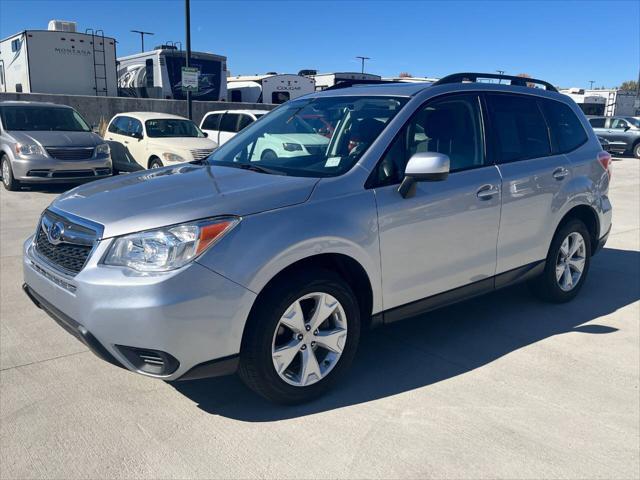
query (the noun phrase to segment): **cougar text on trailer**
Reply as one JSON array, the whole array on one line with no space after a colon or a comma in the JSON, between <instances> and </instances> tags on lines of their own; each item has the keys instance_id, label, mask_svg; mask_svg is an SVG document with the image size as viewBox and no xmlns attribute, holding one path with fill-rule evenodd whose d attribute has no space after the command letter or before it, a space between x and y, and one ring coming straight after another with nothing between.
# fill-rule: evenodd
<instances>
[{"instance_id":1,"label":"cougar text on trailer","mask_svg":"<svg viewBox=\"0 0 640 480\"><path fill-rule=\"evenodd\" d=\"M227 81L228 95L228 100L232 102L269 103L276 104L280 104L292 99L314 92L314 80L305 76L290 74L265 74L267 75L245 76L228 77Z\"/></svg>"}]
</instances>

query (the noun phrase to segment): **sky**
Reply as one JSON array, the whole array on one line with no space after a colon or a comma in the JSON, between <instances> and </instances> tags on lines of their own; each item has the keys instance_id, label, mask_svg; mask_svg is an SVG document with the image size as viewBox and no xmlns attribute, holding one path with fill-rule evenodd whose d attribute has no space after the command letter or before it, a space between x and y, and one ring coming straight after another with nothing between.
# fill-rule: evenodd
<instances>
[{"instance_id":1,"label":"sky","mask_svg":"<svg viewBox=\"0 0 640 480\"><path fill-rule=\"evenodd\" d=\"M563 87L588 87L591 79L596 87L614 87L626 80L638 80L640 65L640 0L618 1L341 1L231 1L191 0L192 50L226 55L232 75L246 75L268 72L295 73L302 69L315 69L321 72L361 70L358 55L371 57L366 66L366 71L384 76L398 76L402 71L417 76L441 76L460 71L492 72L500 69L509 74L525 73ZM78 31L97 27L117 40L117 55L122 56L140 51L140 36L129 31L133 29L155 32L154 37L146 37L145 49L167 41L185 41L184 0L92 0L76 1L54 0L0 0L0 38L27 29L46 29L49 19L78 21Z\"/></svg>"}]
</instances>

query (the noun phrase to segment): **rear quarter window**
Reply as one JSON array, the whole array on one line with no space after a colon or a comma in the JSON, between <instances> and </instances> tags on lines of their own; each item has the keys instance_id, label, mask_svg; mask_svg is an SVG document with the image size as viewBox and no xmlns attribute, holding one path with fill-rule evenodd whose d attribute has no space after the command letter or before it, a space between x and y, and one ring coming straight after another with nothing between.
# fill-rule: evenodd
<instances>
[{"instance_id":1,"label":"rear quarter window","mask_svg":"<svg viewBox=\"0 0 640 480\"><path fill-rule=\"evenodd\" d=\"M553 149L554 153L566 153L572 151L587 142L588 137L579 119L573 111L568 105L557 101L545 99L539 99L550 130L551 137L553 141Z\"/></svg>"},{"instance_id":2,"label":"rear quarter window","mask_svg":"<svg viewBox=\"0 0 640 480\"><path fill-rule=\"evenodd\" d=\"M593 119L589 119L589 122L593 129L594 128L604 128L605 126L605 119L603 118L591 118Z\"/></svg>"}]
</instances>

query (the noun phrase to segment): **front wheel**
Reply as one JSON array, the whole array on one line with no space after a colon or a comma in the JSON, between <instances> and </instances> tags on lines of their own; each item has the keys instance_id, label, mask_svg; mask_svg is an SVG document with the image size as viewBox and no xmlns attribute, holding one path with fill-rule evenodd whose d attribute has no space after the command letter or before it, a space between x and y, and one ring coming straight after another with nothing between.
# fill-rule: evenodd
<instances>
[{"instance_id":1,"label":"front wheel","mask_svg":"<svg viewBox=\"0 0 640 480\"><path fill-rule=\"evenodd\" d=\"M633 149L633 154L636 158L640 159L640 141L638 142L637 142Z\"/></svg>"},{"instance_id":2,"label":"front wheel","mask_svg":"<svg viewBox=\"0 0 640 480\"><path fill-rule=\"evenodd\" d=\"M159 158L155 157L149 161L149 169L151 169L160 168L164 166L162 162Z\"/></svg>"},{"instance_id":3,"label":"front wheel","mask_svg":"<svg viewBox=\"0 0 640 480\"><path fill-rule=\"evenodd\" d=\"M0 158L0 168L2 175L2 181L3 185L6 190L13 191L18 190L19 186L19 182L14 178L12 169L10 161L6 155L5 155Z\"/></svg>"},{"instance_id":4,"label":"front wheel","mask_svg":"<svg viewBox=\"0 0 640 480\"><path fill-rule=\"evenodd\" d=\"M584 283L590 266L591 250L590 234L582 221L575 219L569 221L556 232L547 256L544 273L532 281L532 285L534 292L544 299L556 303L562 303L572 300L578 293Z\"/></svg>"},{"instance_id":5,"label":"front wheel","mask_svg":"<svg viewBox=\"0 0 640 480\"><path fill-rule=\"evenodd\" d=\"M357 300L348 284L333 272L319 269L291 275L270 286L253 310L247 326L240 357L240 376L250 388L270 401L287 404L300 403L318 398L332 385L351 364L359 342L360 330L360 316Z\"/></svg>"}]
</instances>

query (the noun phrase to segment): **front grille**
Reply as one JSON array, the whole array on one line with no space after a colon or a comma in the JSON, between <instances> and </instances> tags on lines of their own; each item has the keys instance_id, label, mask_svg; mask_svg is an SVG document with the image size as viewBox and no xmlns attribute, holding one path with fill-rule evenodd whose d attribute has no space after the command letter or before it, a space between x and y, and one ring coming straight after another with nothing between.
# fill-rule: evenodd
<instances>
[{"instance_id":1,"label":"front grille","mask_svg":"<svg viewBox=\"0 0 640 480\"><path fill-rule=\"evenodd\" d=\"M100 235L101 228L97 225L92 229L91 222L80 224L73 222L47 209L41 219L35 238L35 248L37 255L45 262L67 274L73 276L83 269L95 243Z\"/></svg>"},{"instance_id":2,"label":"front grille","mask_svg":"<svg viewBox=\"0 0 640 480\"><path fill-rule=\"evenodd\" d=\"M95 176L94 170L60 170L55 171L51 174L51 178L80 178L91 177Z\"/></svg>"},{"instance_id":3,"label":"front grille","mask_svg":"<svg viewBox=\"0 0 640 480\"><path fill-rule=\"evenodd\" d=\"M190 151L191 154L194 160L201 160L209 156L213 151L213 149L195 149Z\"/></svg>"},{"instance_id":4,"label":"front grille","mask_svg":"<svg viewBox=\"0 0 640 480\"><path fill-rule=\"evenodd\" d=\"M305 149L312 155L322 155L325 153L326 147L325 145L304 145Z\"/></svg>"},{"instance_id":5,"label":"front grille","mask_svg":"<svg viewBox=\"0 0 640 480\"><path fill-rule=\"evenodd\" d=\"M45 147L48 154L53 158L63 160L83 160L88 159L92 157L94 152L94 147L65 148L49 147Z\"/></svg>"},{"instance_id":6,"label":"front grille","mask_svg":"<svg viewBox=\"0 0 640 480\"><path fill-rule=\"evenodd\" d=\"M54 265L66 271L76 274L80 272L85 264L92 247L81 245L76 245L63 243L56 245L50 243L44 230L40 227L36 239L36 251Z\"/></svg>"}]
</instances>

